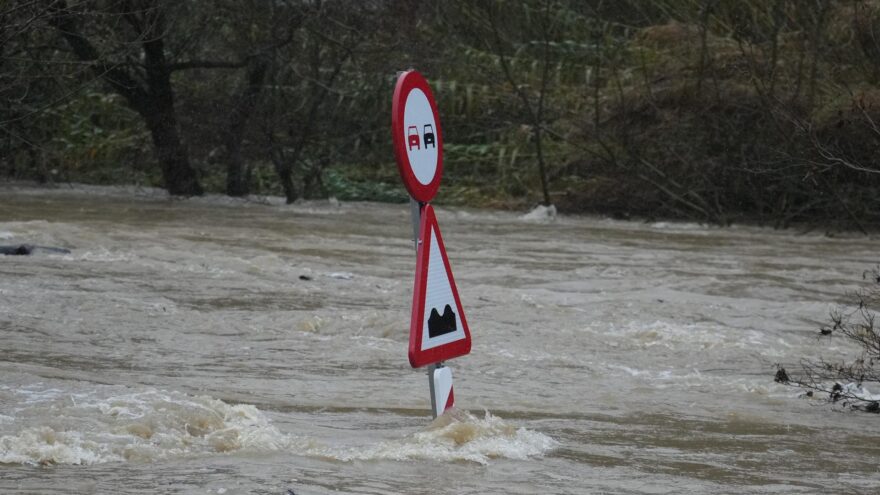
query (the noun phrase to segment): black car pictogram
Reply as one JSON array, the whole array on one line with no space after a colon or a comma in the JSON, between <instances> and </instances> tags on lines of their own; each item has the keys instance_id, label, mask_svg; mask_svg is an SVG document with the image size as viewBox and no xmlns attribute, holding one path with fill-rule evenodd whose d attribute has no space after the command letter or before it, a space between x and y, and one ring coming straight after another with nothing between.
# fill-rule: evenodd
<instances>
[{"instance_id":1,"label":"black car pictogram","mask_svg":"<svg viewBox=\"0 0 880 495\"><path fill-rule=\"evenodd\" d=\"M429 144L433 147L436 148L435 140L435 136L433 128L431 124L425 124L423 130L423 140L425 148L427 148Z\"/></svg>"}]
</instances>

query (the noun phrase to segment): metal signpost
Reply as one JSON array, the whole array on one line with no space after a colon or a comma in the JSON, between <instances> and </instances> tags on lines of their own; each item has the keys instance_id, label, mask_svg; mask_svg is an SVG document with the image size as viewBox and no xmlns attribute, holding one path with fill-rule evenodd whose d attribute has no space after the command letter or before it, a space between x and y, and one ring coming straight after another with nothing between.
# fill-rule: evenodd
<instances>
[{"instance_id":1,"label":"metal signpost","mask_svg":"<svg viewBox=\"0 0 880 495\"><path fill-rule=\"evenodd\" d=\"M454 404L451 369L443 365L443 361L468 354L471 348L471 338L433 207L429 203L436 195L442 175L443 142L439 116L434 98L427 81L417 71L411 70L399 74L392 101L392 137L397 165L405 186L411 197L410 202L417 259L410 330L409 359L411 366L417 368L427 365L433 416L437 417Z\"/></svg>"}]
</instances>

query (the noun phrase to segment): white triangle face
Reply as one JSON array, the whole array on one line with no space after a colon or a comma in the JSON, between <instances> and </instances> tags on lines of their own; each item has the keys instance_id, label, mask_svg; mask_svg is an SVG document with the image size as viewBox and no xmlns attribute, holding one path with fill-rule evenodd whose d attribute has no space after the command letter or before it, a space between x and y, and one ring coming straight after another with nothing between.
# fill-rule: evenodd
<instances>
[{"instance_id":1,"label":"white triangle face","mask_svg":"<svg viewBox=\"0 0 880 495\"><path fill-rule=\"evenodd\" d=\"M432 224L431 229L430 241L424 311L422 322L422 329L421 350L429 349L465 338L464 327L461 320L461 309L454 298L450 280L437 239L437 232Z\"/></svg>"}]
</instances>

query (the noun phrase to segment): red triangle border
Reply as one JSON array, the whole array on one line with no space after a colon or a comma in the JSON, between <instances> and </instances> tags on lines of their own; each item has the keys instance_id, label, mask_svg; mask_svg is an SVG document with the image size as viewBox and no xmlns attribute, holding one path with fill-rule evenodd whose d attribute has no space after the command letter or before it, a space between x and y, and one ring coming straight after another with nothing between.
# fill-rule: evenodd
<instances>
[{"instance_id":1,"label":"red triangle border","mask_svg":"<svg viewBox=\"0 0 880 495\"><path fill-rule=\"evenodd\" d=\"M412 367L416 368L468 354L471 349L471 336L454 279L440 231L433 208L430 204L426 204L422 209L413 298L409 348L409 360ZM436 241L445 267L451 290L463 328L464 338L425 350L421 349L429 263L431 235L436 232Z\"/></svg>"}]
</instances>

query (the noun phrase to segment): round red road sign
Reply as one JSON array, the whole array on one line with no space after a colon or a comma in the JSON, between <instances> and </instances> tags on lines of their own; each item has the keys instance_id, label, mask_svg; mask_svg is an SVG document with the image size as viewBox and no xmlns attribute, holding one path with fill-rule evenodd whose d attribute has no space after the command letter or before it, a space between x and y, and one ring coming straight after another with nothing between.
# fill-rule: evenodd
<instances>
[{"instance_id":1,"label":"round red road sign","mask_svg":"<svg viewBox=\"0 0 880 495\"><path fill-rule=\"evenodd\" d=\"M416 201L429 202L434 198L439 187L442 174L442 135L439 116L433 95L425 78L414 69L400 74L397 80L392 103L392 134L395 157L401 177L408 192Z\"/></svg>"}]
</instances>

